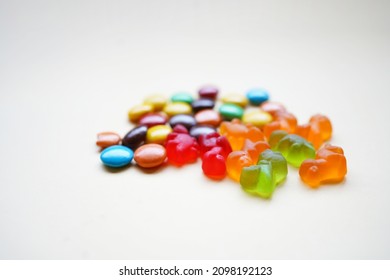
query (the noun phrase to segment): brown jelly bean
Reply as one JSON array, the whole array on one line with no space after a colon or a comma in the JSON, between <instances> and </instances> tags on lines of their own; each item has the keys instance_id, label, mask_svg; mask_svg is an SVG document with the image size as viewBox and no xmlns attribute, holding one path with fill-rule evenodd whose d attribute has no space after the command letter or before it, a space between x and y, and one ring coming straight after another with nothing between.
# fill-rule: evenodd
<instances>
[{"instance_id":1,"label":"brown jelly bean","mask_svg":"<svg viewBox=\"0 0 390 280\"><path fill-rule=\"evenodd\" d=\"M199 99L194 101L193 101L191 105L193 110L195 114L196 113L199 111L207 109L213 109L215 105L215 103L213 100L209 99Z\"/></svg>"},{"instance_id":2,"label":"brown jelly bean","mask_svg":"<svg viewBox=\"0 0 390 280\"><path fill-rule=\"evenodd\" d=\"M160 125L164 125L167 121L167 117L165 114L159 113L151 113L142 117L139 122L140 125L146 125L148 128L153 126Z\"/></svg>"},{"instance_id":3,"label":"brown jelly bean","mask_svg":"<svg viewBox=\"0 0 390 280\"><path fill-rule=\"evenodd\" d=\"M170 126L173 128L177 125L182 125L188 129L188 130L195 125L196 125L196 121L194 117L190 115L180 114L172 117L169 122Z\"/></svg>"},{"instance_id":4,"label":"brown jelly bean","mask_svg":"<svg viewBox=\"0 0 390 280\"><path fill-rule=\"evenodd\" d=\"M160 165L165 162L166 156L166 151L164 146L157 144L145 144L136 150L134 155L134 159L139 166L146 168L151 168L156 167Z\"/></svg>"},{"instance_id":5,"label":"brown jelly bean","mask_svg":"<svg viewBox=\"0 0 390 280\"><path fill-rule=\"evenodd\" d=\"M205 109L207 110L202 110L197 113L196 112L195 118L196 122L200 125L210 125L215 127L219 125L221 123L222 119L219 113L218 112L211 109Z\"/></svg>"},{"instance_id":6,"label":"brown jelly bean","mask_svg":"<svg viewBox=\"0 0 390 280\"><path fill-rule=\"evenodd\" d=\"M210 86L205 86L198 90L199 96L201 98L205 98L215 100L217 97L219 91L216 87Z\"/></svg>"},{"instance_id":7,"label":"brown jelly bean","mask_svg":"<svg viewBox=\"0 0 390 280\"><path fill-rule=\"evenodd\" d=\"M123 145L133 150L133 151L145 143L148 127L144 125L140 126L138 126L134 128L125 135L122 140L122 145Z\"/></svg>"},{"instance_id":8,"label":"brown jelly bean","mask_svg":"<svg viewBox=\"0 0 390 280\"><path fill-rule=\"evenodd\" d=\"M97 138L96 145L102 148L105 148L111 146L120 144L121 138L117 133L111 132L102 132L97 134Z\"/></svg>"},{"instance_id":9,"label":"brown jelly bean","mask_svg":"<svg viewBox=\"0 0 390 280\"><path fill-rule=\"evenodd\" d=\"M211 133L216 132L216 129L214 127L206 125L196 125L191 128L190 133L191 136L197 138L201 135L203 134L207 134Z\"/></svg>"}]
</instances>

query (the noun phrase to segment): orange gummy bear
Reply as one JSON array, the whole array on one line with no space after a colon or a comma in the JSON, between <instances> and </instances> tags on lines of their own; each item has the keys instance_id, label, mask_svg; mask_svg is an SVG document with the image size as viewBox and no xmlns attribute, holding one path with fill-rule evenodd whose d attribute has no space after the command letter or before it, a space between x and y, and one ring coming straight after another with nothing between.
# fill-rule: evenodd
<instances>
[{"instance_id":1,"label":"orange gummy bear","mask_svg":"<svg viewBox=\"0 0 390 280\"><path fill-rule=\"evenodd\" d=\"M323 115L318 114L311 117L308 124L301 125L297 126L295 134L299 135L307 140L312 143L315 149L319 149L323 143L331 138L332 132L332 126L330 121L327 117Z\"/></svg>"},{"instance_id":2,"label":"orange gummy bear","mask_svg":"<svg viewBox=\"0 0 390 280\"><path fill-rule=\"evenodd\" d=\"M328 144L323 147L317 151L315 159L309 159L304 161L301 165L299 170L299 174L304 183L314 188L318 187L322 183L332 183L341 182L344 178L347 172L347 164L346 159L344 155L343 148L335 146Z\"/></svg>"},{"instance_id":3,"label":"orange gummy bear","mask_svg":"<svg viewBox=\"0 0 390 280\"><path fill-rule=\"evenodd\" d=\"M296 117L292 114L288 112L283 110L279 110L279 111L270 112L274 120L270 123L266 124L263 128L264 133L267 138L269 138L273 131L279 130L283 130L289 133L289 134L294 133L297 126L297 121Z\"/></svg>"},{"instance_id":4,"label":"orange gummy bear","mask_svg":"<svg viewBox=\"0 0 390 280\"><path fill-rule=\"evenodd\" d=\"M243 150L241 151L235 151L231 152L227 158L226 165L226 169L229 177L238 182L240 179L242 168L257 164L259 156L264 150L270 149L270 145L264 141L253 142L247 139L246 139L244 143Z\"/></svg>"},{"instance_id":5,"label":"orange gummy bear","mask_svg":"<svg viewBox=\"0 0 390 280\"><path fill-rule=\"evenodd\" d=\"M262 141L266 141L265 137L263 133L260 129L256 127L251 124L242 124L240 120L234 118L231 122L225 121L221 123L220 128L220 134L228 139L233 151L237 151L242 149L244 145L244 142L247 138L253 142Z\"/></svg>"}]
</instances>

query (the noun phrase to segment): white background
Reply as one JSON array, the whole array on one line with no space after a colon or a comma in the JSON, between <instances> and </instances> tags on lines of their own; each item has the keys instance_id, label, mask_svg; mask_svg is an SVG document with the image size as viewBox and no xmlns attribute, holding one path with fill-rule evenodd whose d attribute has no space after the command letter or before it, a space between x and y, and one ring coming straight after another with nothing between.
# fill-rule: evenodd
<instances>
[{"instance_id":1,"label":"white background","mask_svg":"<svg viewBox=\"0 0 390 280\"><path fill-rule=\"evenodd\" d=\"M390 259L390 186L389 182L390 136L389 130L390 48L389 1L0 1L0 259L335 259ZM332 143L344 147L349 170L345 183L312 190L302 184L295 169L291 168L288 178L269 201L249 196L241 190L238 184L228 179L217 183L204 177L199 163L178 169L169 165L150 175L134 166L113 174L102 166L95 143L97 132L112 130L124 135L132 126L127 119L127 110L151 93L161 93L167 96L178 90L196 91L204 82L220 86L222 94L241 93L254 86L262 86L270 91L272 99L281 102L304 123L316 112L330 116L334 126Z\"/></svg>"}]
</instances>

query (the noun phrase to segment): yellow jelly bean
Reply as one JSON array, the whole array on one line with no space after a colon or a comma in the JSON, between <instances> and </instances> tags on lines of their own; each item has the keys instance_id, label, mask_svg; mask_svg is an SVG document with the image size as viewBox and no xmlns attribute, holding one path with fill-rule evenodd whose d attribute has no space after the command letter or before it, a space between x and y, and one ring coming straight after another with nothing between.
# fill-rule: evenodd
<instances>
[{"instance_id":1,"label":"yellow jelly bean","mask_svg":"<svg viewBox=\"0 0 390 280\"><path fill-rule=\"evenodd\" d=\"M155 111L160 111L164 108L165 104L166 106L167 98L162 95L155 94L157 95L152 95L145 98L144 100L144 104L148 104L152 105Z\"/></svg>"},{"instance_id":2,"label":"yellow jelly bean","mask_svg":"<svg viewBox=\"0 0 390 280\"><path fill-rule=\"evenodd\" d=\"M144 104L140 105L137 105L130 109L128 113L128 118L129 116L130 121L135 122L139 121L140 118L144 115L153 111L153 106L149 104Z\"/></svg>"},{"instance_id":3,"label":"yellow jelly bean","mask_svg":"<svg viewBox=\"0 0 390 280\"><path fill-rule=\"evenodd\" d=\"M245 96L236 94L231 94L226 96L225 96L221 98L221 102L224 103L228 103L237 105L241 107L245 107L248 103L248 99Z\"/></svg>"},{"instance_id":4,"label":"yellow jelly bean","mask_svg":"<svg viewBox=\"0 0 390 280\"><path fill-rule=\"evenodd\" d=\"M149 143L164 144L165 141L169 133L173 132L172 131L171 127L167 125L156 125L158 126L154 126L148 129L146 137L146 142Z\"/></svg>"},{"instance_id":5,"label":"yellow jelly bean","mask_svg":"<svg viewBox=\"0 0 390 280\"><path fill-rule=\"evenodd\" d=\"M182 102L172 102L174 103L169 103L165 106L163 110L169 117L179 114L191 114L192 112L192 108L188 103Z\"/></svg>"},{"instance_id":6,"label":"yellow jelly bean","mask_svg":"<svg viewBox=\"0 0 390 280\"><path fill-rule=\"evenodd\" d=\"M261 127L268 123L269 123L272 121L272 117L270 114L259 109L255 109L257 110L252 110L244 112L244 114L242 118L242 122L246 124L248 123L252 124L257 127Z\"/></svg>"}]
</instances>

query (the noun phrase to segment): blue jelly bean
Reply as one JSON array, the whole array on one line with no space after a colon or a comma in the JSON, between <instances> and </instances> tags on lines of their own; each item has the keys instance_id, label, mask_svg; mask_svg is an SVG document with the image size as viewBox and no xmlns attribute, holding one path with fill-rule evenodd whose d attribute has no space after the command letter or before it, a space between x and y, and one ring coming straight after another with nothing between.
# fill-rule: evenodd
<instances>
[{"instance_id":1,"label":"blue jelly bean","mask_svg":"<svg viewBox=\"0 0 390 280\"><path fill-rule=\"evenodd\" d=\"M125 146L119 145L114 145L103 150L100 156L101 160L102 161L104 165L111 167L122 167L128 165L132 160L134 156L134 155L133 151Z\"/></svg>"},{"instance_id":2,"label":"blue jelly bean","mask_svg":"<svg viewBox=\"0 0 390 280\"><path fill-rule=\"evenodd\" d=\"M250 90L246 93L246 95L249 101L252 105L258 105L268 100L269 98L269 93L264 89L259 88L255 88Z\"/></svg>"}]
</instances>

